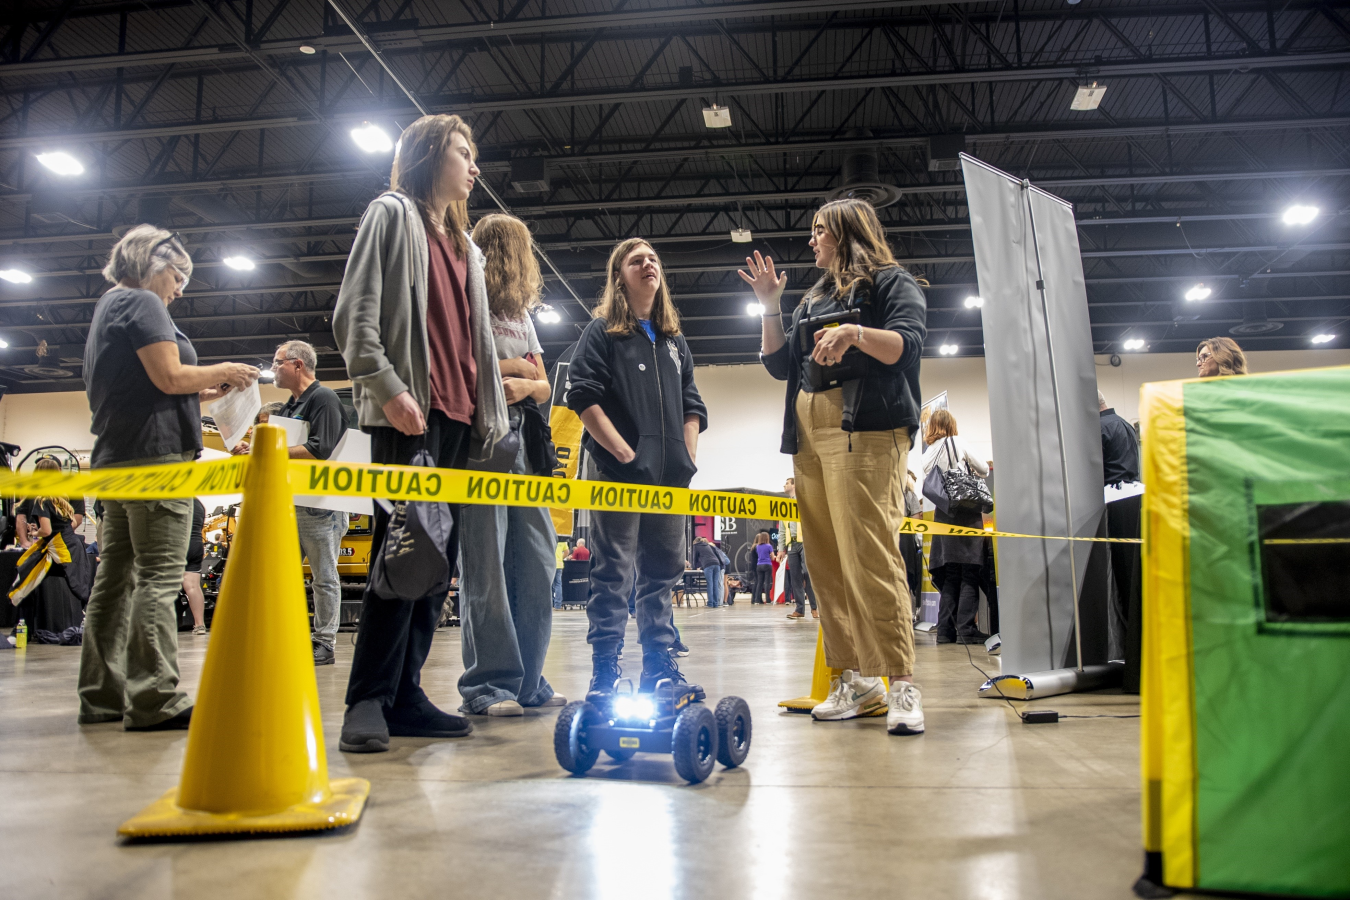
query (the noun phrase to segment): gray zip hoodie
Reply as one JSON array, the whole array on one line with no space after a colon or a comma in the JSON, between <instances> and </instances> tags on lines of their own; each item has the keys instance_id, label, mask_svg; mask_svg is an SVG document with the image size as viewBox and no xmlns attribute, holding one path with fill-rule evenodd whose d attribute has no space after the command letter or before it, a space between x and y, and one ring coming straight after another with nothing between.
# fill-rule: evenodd
<instances>
[{"instance_id":1,"label":"gray zip hoodie","mask_svg":"<svg viewBox=\"0 0 1350 900\"><path fill-rule=\"evenodd\" d=\"M407 196L389 190L371 202L361 220L347 264L333 316L333 331L354 386L354 401L361 427L392 427L382 410L385 403L408 390L426 416L430 407L429 355L427 329L428 238L418 208ZM470 239L466 282L473 352L478 371L473 429L473 459L486 459L509 428L501 379L497 376L496 357L483 274L484 256Z\"/></svg>"}]
</instances>

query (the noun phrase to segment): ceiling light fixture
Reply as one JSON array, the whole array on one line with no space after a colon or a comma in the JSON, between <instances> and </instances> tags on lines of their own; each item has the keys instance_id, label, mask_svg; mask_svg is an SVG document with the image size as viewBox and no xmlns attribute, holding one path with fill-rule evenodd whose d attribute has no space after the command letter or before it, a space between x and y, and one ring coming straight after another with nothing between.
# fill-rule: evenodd
<instances>
[{"instance_id":1,"label":"ceiling light fixture","mask_svg":"<svg viewBox=\"0 0 1350 900\"><path fill-rule=\"evenodd\" d=\"M367 122L349 132L352 138L360 149L368 153L385 153L393 150L393 143L387 134L377 126Z\"/></svg>"},{"instance_id":2,"label":"ceiling light fixture","mask_svg":"<svg viewBox=\"0 0 1350 900\"><path fill-rule=\"evenodd\" d=\"M561 315L552 307L548 305L543 305L537 315L537 320L543 324L556 324L561 322Z\"/></svg>"},{"instance_id":3,"label":"ceiling light fixture","mask_svg":"<svg viewBox=\"0 0 1350 900\"><path fill-rule=\"evenodd\" d=\"M1335 339L1336 335L1327 333L1320 333L1311 337L1311 343L1316 344L1322 344L1327 343Z\"/></svg>"},{"instance_id":4,"label":"ceiling light fixture","mask_svg":"<svg viewBox=\"0 0 1350 900\"><path fill-rule=\"evenodd\" d=\"M1185 300L1189 302L1201 301L1209 298L1212 294L1212 289L1207 287L1202 282L1194 286L1187 291L1184 296Z\"/></svg>"},{"instance_id":5,"label":"ceiling light fixture","mask_svg":"<svg viewBox=\"0 0 1350 900\"><path fill-rule=\"evenodd\" d=\"M315 47L307 44L301 44L298 49L302 54L311 55L315 54L317 52Z\"/></svg>"},{"instance_id":6,"label":"ceiling light fixture","mask_svg":"<svg viewBox=\"0 0 1350 900\"><path fill-rule=\"evenodd\" d=\"M734 229L730 232L731 240L736 243L747 243L751 242L753 238L751 230L743 227Z\"/></svg>"},{"instance_id":7,"label":"ceiling light fixture","mask_svg":"<svg viewBox=\"0 0 1350 900\"><path fill-rule=\"evenodd\" d=\"M62 151L36 154L37 160L45 167L56 174L64 176L74 176L82 174L85 170L84 165L74 157Z\"/></svg>"},{"instance_id":8,"label":"ceiling light fixture","mask_svg":"<svg viewBox=\"0 0 1350 900\"><path fill-rule=\"evenodd\" d=\"M964 301L964 305L966 309L982 308L984 304L984 300L978 296L967 296Z\"/></svg>"},{"instance_id":9,"label":"ceiling light fixture","mask_svg":"<svg viewBox=\"0 0 1350 900\"><path fill-rule=\"evenodd\" d=\"M33 279L30 274L18 269L4 269L0 271L0 278L15 284L24 284L31 283Z\"/></svg>"},{"instance_id":10,"label":"ceiling light fixture","mask_svg":"<svg viewBox=\"0 0 1350 900\"><path fill-rule=\"evenodd\" d=\"M751 302L746 305L745 312L747 316L762 316L765 314L766 310L764 305L758 302Z\"/></svg>"},{"instance_id":11,"label":"ceiling light fixture","mask_svg":"<svg viewBox=\"0 0 1350 900\"><path fill-rule=\"evenodd\" d=\"M1099 106L1107 88L1094 81L1090 86L1079 86L1071 103L1071 110L1080 111L1087 111L1096 110Z\"/></svg>"},{"instance_id":12,"label":"ceiling light fixture","mask_svg":"<svg viewBox=\"0 0 1350 900\"><path fill-rule=\"evenodd\" d=\"M1319 207L1295 204L1287 208L1283 214L1282 219L1285 225L1292 225L1301 226L1310 224L1319 215Z\"/></svg>"},{"instance_id":13,"label":"ceiling light fixture","mask_svg":"<svg viewBox=\"0 0 1350 900\"><path fill-rule=\"evenodd\" d=\"M8 342L0 338L0 349L5 349L9 347Z\"/></svg>"},{"instance_id":14,"label":"ceiling light fixture","mask_svg":"<svg viewBox=\"0 0 1350 900\"><path fill-rule=\"evenodd\" d=\"M1145 345L1145 341L1143 339L1135 338L1124 340L1122 347L1124 350L1131 351L1143 349Z\"/></svg>"},{"instance_id":15,"label":"ceiling light fixture","mask_svg":"<svg viewBox=\"0 0 1350 900\"><path fill-rule=\"evenodd\" d=\"M703 116L706 127L711 129L722 128L728 128L732 126L732 121L729 108L717 105L715 102L712 106L703 108Z\"/></svg>"},{"instance_id":16,"label":"ceiling light fixture","mask_svg":"<svg viewBox=\"0 0 1350 900\"><path fill-rule=\"evenodd\" d=\"M942 355L954 355L959 351L959 346L955 344L949 344L945 343L939 346L939 353Z\"/></svg>"},{"instance_id":17,"label":"ceiling light fixture","mask_svg":"<svg viewBox=\"0 0 1350 900\"><path fill-rule=\"evenodd\" d=\"M256 268L254 261L247 257L243 256L232 256L225 257L222 261L225 265L232 269L240 271L250 271Z\"/></svg>"}]
</instances>

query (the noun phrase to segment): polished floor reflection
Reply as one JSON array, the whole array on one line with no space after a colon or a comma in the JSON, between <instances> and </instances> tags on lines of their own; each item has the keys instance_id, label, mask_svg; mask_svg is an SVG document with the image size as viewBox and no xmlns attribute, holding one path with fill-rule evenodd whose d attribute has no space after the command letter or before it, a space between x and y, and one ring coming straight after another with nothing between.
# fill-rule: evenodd
<instances>
[{"instance_id":1,"label":"polished floor reflection","mask_svg":"<svg viewBox=\"0 0 1350 900\"><path fill-rule=\"evenodd\" d=\"M889 737L881 719L824 724L776 711L776 701L806 692L815 639L814 623L786 621L782 608L734 608L676 610L677 622L692 653L681 665L714 699L730 692L747 698L754 714L754 741L747 764L692 788L677 778L669 757L641 756L620 766L603 758L587 778L570 778L554 762L551 739L555 710L514 719L475 719L476 733L458 741L396 739L390 753L355 757L336 750L352 636L340 635L337 665L318 670L331 775L370 778L372 797L360 826L344 836L131 847L115 840L116 825L177 782L185 734L127 734L116 725L75 726L78 649L45 647L0 654L0 841L7 859L0 897L159 898L573 898L679 900L708 897L778 898L1127 898L1141 866L1137 718L1070 718L1055 725L1023 726L1003 704L975 697L982 677L968 664L965 648L919 637L919 682L924 690L928 732L918 737ZM582 695L590 671L584 612L558 612L546 675L569 698ZM458 705L455 683L462 669L457 629L441 630L424 673L424 686L447 709ZM1078 715L1137 714L1136 698L1108 693L1054 698L1034 704ZM193 692L208 639L181 634L183 682ZM624 662L634 677L641 664L633 651ZM987 669L998 662L980 652L975 661Z\"/></svg>"}]
</instances>

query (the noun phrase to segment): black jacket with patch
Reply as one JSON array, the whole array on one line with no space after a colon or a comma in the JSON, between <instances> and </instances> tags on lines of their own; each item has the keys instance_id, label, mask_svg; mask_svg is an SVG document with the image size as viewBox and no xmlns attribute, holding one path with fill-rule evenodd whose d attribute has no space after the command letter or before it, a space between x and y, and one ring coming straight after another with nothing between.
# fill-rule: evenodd
<instances>
[{"instance_id":1,"label":"black jacket with patch","mask_svg":"<svg viewBox=\"0 0 1350 900\"><path fill-rule=\"evenodd\" d=\"M598 404L637 455L631 463L621 463L587 432L582 442L607 480L629 483L687 487L697 470L687 451L682 434L686 415L698 415L700 432L707 429L707 410L694 382L694 365L683 335L658 335L655 344L640 327L631 335L609 334L604 318L593 319L584 330L568 370L567 406L578 414Z\"/></svg>"}]
</instances>

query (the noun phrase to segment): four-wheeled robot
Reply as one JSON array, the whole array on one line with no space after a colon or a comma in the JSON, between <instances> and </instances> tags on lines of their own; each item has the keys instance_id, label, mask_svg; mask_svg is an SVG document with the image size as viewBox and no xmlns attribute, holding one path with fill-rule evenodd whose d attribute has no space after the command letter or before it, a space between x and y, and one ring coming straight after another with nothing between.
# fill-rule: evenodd
<instances>
[{"instance_id":1,"label":"four-wheeled robot","mask_svg":"<svg viewBox=\"0 0 1350 900\"><path fill-rule=\"evenodd\" d=\"M700 783L710 775L717 761L731 769L743 763L750 749L752 726L750 708L744 699L732 696L724 697L713 711L701 702L694 688L663 678L650 693L635 693L631 681L622 682L614 693L588 695L587 700L570 702L561 712L555 726L554 745L556 758L563 768L575 774L584 774L594 766L601 750L617 762L626 762L638 752L671 753L677 773L690 783Z\"/></svg>"}]
</instances>

